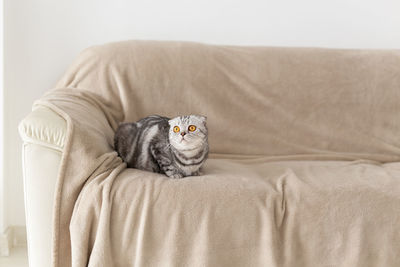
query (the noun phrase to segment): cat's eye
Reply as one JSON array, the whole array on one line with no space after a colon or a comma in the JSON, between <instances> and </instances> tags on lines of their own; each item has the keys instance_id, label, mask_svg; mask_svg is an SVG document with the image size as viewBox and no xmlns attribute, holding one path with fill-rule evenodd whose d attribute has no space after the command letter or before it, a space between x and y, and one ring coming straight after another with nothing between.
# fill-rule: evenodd
<instances>
[{"instance_id":1,"label":"cat's eye","mask_svg":"<svg viewBox=\"0 0 400 267\"><path fill-rule=\"evenodd\" d=\"M173 129L174 132L177 133L180 131L180 128L177 126L176 125Z\"/></svg>"},{"instance_id":2,"label":"cat's eye","mask_svg":"<svg viewBox=\"0 0 400 267\"><path fill-rule=\"evenodd\" d=\"M191 124L188 128L189 131L192 132L196 130L196 126L192 125Z\"/></svg>"}]
</instances>

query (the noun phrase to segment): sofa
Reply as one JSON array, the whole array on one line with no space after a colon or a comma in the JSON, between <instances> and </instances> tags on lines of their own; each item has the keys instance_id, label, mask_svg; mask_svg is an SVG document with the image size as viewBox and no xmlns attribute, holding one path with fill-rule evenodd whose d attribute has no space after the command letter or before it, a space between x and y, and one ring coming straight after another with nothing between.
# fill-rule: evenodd
<instances>
[{"instance_id":1,"label":"sofa","mask_svg":"<svg viewBox=\"0 0 400 267\"><path fill-rule=\"evenodd\" d=\"M346 49L224 46L185 42L147 41L125 41L90 47L79 54L53 89L34 103L32 112L18 125L23 142L23 165L29 260L31 266L294 266L400 266L400 50L368 50ZM120 122L135 121L153 113L172 117L182 114L202 114L206 116L209 132L210 155L204 166L202 175L180 179L170 179L164 175L128 168L113 149L113 136Z\"/></svg>"}]
</instances>

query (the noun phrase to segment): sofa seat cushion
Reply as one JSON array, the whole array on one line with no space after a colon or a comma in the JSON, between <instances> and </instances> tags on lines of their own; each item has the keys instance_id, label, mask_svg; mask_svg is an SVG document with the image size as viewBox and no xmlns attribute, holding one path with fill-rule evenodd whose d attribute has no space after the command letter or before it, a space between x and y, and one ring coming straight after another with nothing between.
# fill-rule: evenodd
<instances>
[{"instance_id":1,"label":"sofa seat cushion","mask_svg":"<svg viewBox=\"0 0 400 267\"><path fill-rule=\"evenodd\" d=\"M162 175L127 168L113 179L101 175L86 183L76 203L71 224L72 262L78 265L90 260L90 266L396 266L400 266L400 260L395 249L392 245L400 239L400 163L381 164L371 161L270 161L262 157L249 158L225 159L215 156L205 164L204 176L181 179L169 179Z\"/></svg>"}]
</instances>

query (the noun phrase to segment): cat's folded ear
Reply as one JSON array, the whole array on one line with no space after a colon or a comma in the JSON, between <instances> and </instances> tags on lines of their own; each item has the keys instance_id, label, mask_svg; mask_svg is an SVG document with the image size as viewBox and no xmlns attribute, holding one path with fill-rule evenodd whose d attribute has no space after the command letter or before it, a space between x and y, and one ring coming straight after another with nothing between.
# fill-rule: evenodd
<instances>
[{"instance_id":1,"label":"cat's folded ear","mask_svg":"<svg viewBox=\"0 0 400 267\"><path fill-rule=\"evenodd\" d=\"M195 115L201 122L206 123L207 119L207 117L202 115Z\"/></svg>"}]
</instances>

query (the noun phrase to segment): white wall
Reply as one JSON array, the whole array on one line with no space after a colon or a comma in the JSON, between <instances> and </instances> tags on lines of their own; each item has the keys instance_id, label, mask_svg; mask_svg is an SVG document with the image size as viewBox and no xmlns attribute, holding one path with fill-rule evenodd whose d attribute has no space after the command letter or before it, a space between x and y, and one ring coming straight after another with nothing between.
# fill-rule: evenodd
<instances>
[{"instance_id":1,"label":"white wall","mask_svg":"<svg viewBox=\"0 0 400 267\"><path fill-rule=\"evenodd\" d=\"M3 156L4 149L3 132L4 134L3 125L3 114L4 114L3 110L4 106L3 101L3 2L4 1L0 0L0 236L4 232L5 220L4 214L5 210L4 197L5 199L4 192L4 188L3 161L4 163Z\"/></svg>"},{"instance_id":2,"label":"white wall","mask_svg":"<svg viewBox=\"0 0 400 267\"><path fill-rule=\"evenodd\" d=\"M32 102L53 86L63 71L80 50L91 45L111 41L127 39L165 39L186 40L225 44L288 46L311 46L353 48L400 48L400 0L306 0L300 1L278 0L206 0L200 1L178 0L161 1L149 0L63 0L5 0L5 132L6 144L5 172L8 210L6 211L7 223L11 225L24 225L21 161L21 143L17 131L17 124L30 110Z\"/></svg>"}]
</instances>

